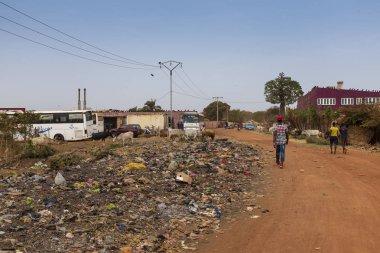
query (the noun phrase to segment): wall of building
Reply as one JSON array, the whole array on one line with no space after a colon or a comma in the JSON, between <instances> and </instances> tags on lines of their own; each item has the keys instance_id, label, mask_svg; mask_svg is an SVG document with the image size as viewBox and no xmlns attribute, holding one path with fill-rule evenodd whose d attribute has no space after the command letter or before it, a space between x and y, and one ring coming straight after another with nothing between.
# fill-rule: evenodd
<instances>
[{"instance_id":1,"label":"wall of building","mask_svg":"<svg viewBox=\"0 0 380 253\"><path fill-rule=\"evenodd\" d=\"M138 113L135 114L129 113L127 117L127 124L138 124L143 128L150 127L154 126L154 127L159 129L163 129L167 128L167 119L166 115L162 113L158 114L154 113L138 114Z\"/></svg>"},{"instance_id":2,"label":"wall of building","mask_svg":"<svg viewBox=\"0 0 380 253\"><path fill-rule=\"evenodd\" d=\"M221 125L225 124L224 122L220 121L219 120L219 125L218 127L218 122L216 121L204 121L204 124L205 128L210 129L214 129L220 127L221 127Z\"/></svg>"},{"instance_id":3,"label":"wall of building","mask_svg":"<svg viewBox=\"0 0 380 253\"><path fill-rule=\"evenodd\" d=\"M24 108L0 108L0 113L23 113L27 110Z\"/></svg>"},{"instance_id":4,"label":"wall of building","mask_svg":"<svg viewBox=\"0 0 380 253\"><path fill-rule=\"evenodd\" d=\"M357 105L356 100L358 98L370 98L368 97L380 98L380 91L371 91L351 89L340 89L332 88L314 87L313 89L298 100L297 104L297 108L304 109L311 107L318 109L324 109L329 107L333 109L337 109L348 105L341 105L341 98L354 98L354 105ZM317 98L335 98L335 105L317 105Z\"/></svg>"}]
</instances>

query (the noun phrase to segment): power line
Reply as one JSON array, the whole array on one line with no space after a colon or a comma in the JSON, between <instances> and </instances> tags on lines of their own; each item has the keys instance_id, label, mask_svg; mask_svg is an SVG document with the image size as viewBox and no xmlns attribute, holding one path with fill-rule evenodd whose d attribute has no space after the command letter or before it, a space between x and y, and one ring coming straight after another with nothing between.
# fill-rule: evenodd
<instances>
[{"instance_id":1,"label":"power line","mask_svg":"<svg viewBox=\"0 0 380 253\"><path fill-rule=\"evenodd\" d=\"M189 85L181 76L177 70L176 74L177 72L177 75L182 82L196 95L197 95L204 96L198 92Z\"/></svg>"},{"instance_id":2,"label":"power line","mask_svg":"<svg viewBox=\"0 0 380 253\"><path fill-rule=\"evenodd\" d=\"M209 101L213 100L213 99L201 96L194 95L190 94L179 85L173 77L173 82L177 88L179 88L182 92L173 91L173 93L186 96ZM260 103L267 103L264 101L246 101L228 100L224 99L222 100L228 103L239 104L246 104L253 103L251 104ZM162 70L163 74L164 73L168 78L169 76L166 72Z\"/></svg>"},{"instance_id":3,"label":"power line","mask_svg":"<svg viewBox=\"0 0 380 253\"><path fill-rule=\"evenodd\" d=\"M171 91L167 91L167 92L157 99L156 98L156 102L158 102L165 98L170 92Z\"/></svg>"},{"instance_id":4,"label":"power line","mask_svg":"<svg viewBox=\"0 0 380 253\"><path fill-rule=\"evenodd\" d=\"M185 75L188 79L194 86L195 87L199 90L198 91L206 97L210 97L204 92L202 92L204 91L200 89L198 85L196 85L196 84L190 77L183 68L181 70L183 71Z\"/></svg>"},{"instance_id":5,"label":"power line","mask_svg":"<svg viewBox=\"0 0 380 253\"><path fill-rule=\"evenodd\" d=\"M186 93L186 90L183 89L182 86L179 85L175 80L174 78L173 81L174 85L178 88L183 92ZM167 74L163 69L159 69L168 77L170 77L169 74Z\"/></svg>"},{"instance_id":6,"label":"power line","mask_svg":"<svg viewBox=\"0 0 380 253\"><path fill-rule=\"evenodd\" d=\"M19 13L53 30L68 37L84 44L91 47L108 54L118 57L131 62L131 64L135 64L145 66L153 67L157 67L159 66L155 65L148 64L131 59L124 57L106 50L99 47L91 44L71 35L70 35L65 32L54 27L49 25L46 23L36 18L32 17L32 16L13 7L1 1L0 0L0 4L1 4L13 10L14 11Z\"/></svg>"},{"instance_id":7,"label":"power line","mask_svg":"<svg viewBox=\"0 0 380 253\"><path fill-rule=\"evenodd\" d=\"M243 104L255 104L262 103L266 103L266 101L241 101L227 100L223 100L228 103Z\"/></svg>"},{"instance_id":8,"label":"power line","mask_svg":"<svg viewBox=\"0 0 380 253\"><path fill-rule=\"evenodd\" d=\"M97 55L102 57L116 61L123 62L128 64L132 64L130 62L122 60L107 56L107 55L97 53L93 51L89 50L83 48L67 42L56 38L41 32L17 22L6 17L0 15L0 18L4 19L12 23L17 25L34 32L43 36L59 42L63 44L65 44L80 50Z\"/></svg>"},{"instance_id":9,"label":"power line","mask_svg":"<svg viewBox=\"0 0 380 253\"><path fill-rule=\"evenodd\" d=\"M148 70L147 68L139 67L132 67L126 66L110 63L105 62L83 56L73 53L60 49L54 47L37 41L33 40L23 36L4 29L0 28L0 31L2 31L12 35L23 39L43 46L51 49L73 56L90 61L100 63L106 65L122 68L131 69L139 69Z\"/></svg>"},{"instance_id":10,"label":"power line","mask_svg":"<svg viewBox=\"0 0 380 253\"><path fill-rule=\"evenodd\" d=\"M174 91L172 92L177 94L186 96L196 98L202 100L204 100L209 101L213 99L210 99L202 97L196 96L190 94L178 92L176 91Z\"/></svg>"}]
</instances>

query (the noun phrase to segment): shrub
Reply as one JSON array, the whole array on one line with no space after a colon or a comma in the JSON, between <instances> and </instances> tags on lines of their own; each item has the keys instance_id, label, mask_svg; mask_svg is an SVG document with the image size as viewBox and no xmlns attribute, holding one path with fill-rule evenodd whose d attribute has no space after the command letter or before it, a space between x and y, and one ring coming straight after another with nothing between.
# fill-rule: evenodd
<instances>
[{"instance_id":1,"label":"shrub","mask_svg":"<svg viewBox=\"0 0 380 253\"><path fill-rule=\"evenodd\" d=\"M329 141L325 139L319 138L314 136L310 136L306 138L306 142L309 143L311 143L319 145L329 145Z\"/></svg>"},{"instance_id":2,"label":"shrub","mask_svg":"<svg viewBox=\"0 0 380 253\"><path fill-rule=\"evenodd\" d=\"M124 147L123 146L123 144L122 143L114 142L116 143L112 143L107 147L110 149L116 149Z\"/></svg>"},{"instance_id":3,"label":"shrub","mask_svg":"<svg viewBox=\"0 0 380 253\"><path fill-rule=\"evenodd\" d=\"M50 160L50 167L54 169L58 169L79 164L83 158L82 157L72 153L63 153L51 157Z\"/></svg>"},{"instance_id":4,"label":"shrub","mask_svg":"<svg viewBox=\"0 0 380 253\"><path fill-rule=\"evenodd\" d=\"M91 151L91 155L95 157L97 159L101 159L110 156L114 156L116 155L115 150L124 146L120 143L113 143L109 145L109 146L101 148L96 148Z\"/></svg>"},{"instance_id":5,"label":"shrub","mask_svg":"<svg viewBox=\"0 0 380 253\"><path fill-rule=\"evenodd\" d=\"M110 154L110 156L115 155L114 149L112 149L108 147L104 148L98 148L94 149L91 151L91 155L92 155L97 159L101 159L109 156Z\"/></svg>"},{"instance_id":6,"label":"shrub","mask_svg":"<svg viewBox=\"0 0 380 253\"><path fill-rule=\"evenodd\" d=\"M51 147L47 145L35 145L30 142L28 142L24 147L21 153L21 158L46 158L55 154L56 150Z\"/></svg>"}]
</instances>

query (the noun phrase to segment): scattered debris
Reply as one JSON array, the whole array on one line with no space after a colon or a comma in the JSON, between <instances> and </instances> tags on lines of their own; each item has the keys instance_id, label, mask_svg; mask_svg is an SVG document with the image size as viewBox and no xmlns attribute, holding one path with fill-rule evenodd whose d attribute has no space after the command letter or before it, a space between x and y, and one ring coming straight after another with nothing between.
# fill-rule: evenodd
<instances>
[{"instance_id":1,"label":"scattered debris","mask_svg":"<svg viewBox=\"0 0 380 253\"><path fill-rule=\"evenodd\" d=\"M94 160L78 159L80 153L74 154L57 155L50 159L51 170L43 163L37 163L30 169L18 176L11 176L0 179L0 250L5 249L19 250L23 252L33 252L37 249L42 252L176 252L195 249L197 245L196 241L205 234L218 230L222 219L247 208L248 212L253 210L252 202L246 204L245 200L263 196L251 191L261 183L263 171L257 164L259 160L258 153L254 147L233 142L225 139L212 141L173 141L166 139L158 139L147 142L137 142L132 146L115 148L115 155ZM60 172L53 170L59 168ZM254 219L260 216L254 215Z\"/></svg>"},{"instance_id":2,"label":"scattered debris","mask_svg":"<svg viewBox=\"0 0 380 253\"><path fill-rule=\"evenodd\" d=\"M182 182L186 183L190 185L192 183L192 179L191 176L190 176L187 174L183 172L178 172L176 176L176 181L178 182Z\"/></svg>"},{"instance_id":3,"label":"scattered debris","mask_svg":"<svg viewBox=\"0 0 380 253\"><path fill-rule=\"evenodd\" d=\"M61 186L65 186L67 182L66 181L65 179L60 172L58 172L55 177L54 182L56 185Z\"/></svg>"}]
</instances>

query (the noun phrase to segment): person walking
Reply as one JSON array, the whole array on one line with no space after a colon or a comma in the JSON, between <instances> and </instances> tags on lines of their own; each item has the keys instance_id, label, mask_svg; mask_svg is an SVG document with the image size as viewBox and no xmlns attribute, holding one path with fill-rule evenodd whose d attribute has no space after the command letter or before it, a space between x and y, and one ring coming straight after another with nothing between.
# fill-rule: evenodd
<instances>
[{"instance_id":1,"label":"person walking","mask_svg":"<svg viewBox=\"0 0 380 253\"><path fill-rule=\"evenodd\" d=\"M338 138L340 134L339 128L336 126L336 122L334 122L333 121L332 126L329 130L330 138L330 146L331 154L336 154L336 151L338 143Z\"/></svg>"},{"instance_id":2,"label":"person walking","mask_svg":"<svg viewBox=\"0 0 380 253\"><path fill-rule=\"evenodd\" d=\"M276 162L278 166L282 169L284 165L285 157L285 148L288 143L289 138L288 129L286 125L284 123L284 117L281 115L277 115L276 118L277 123L274 129L273 136L273 145L276 150Z\"/></svg>"},{"instance_id":3,"label":"person walking","mask_svg":"<svg viewBox=\"0 0 380 253\"><path fill-rule=\"evenodd\" d=\"M348 143L348 128L347 124L342 124L344 125L341 125L339 132L340 130L340 136L341 144L343 149L343 153L346 154L347 154L347 149L346 147Z\"/></svg>"}]
</instances>

